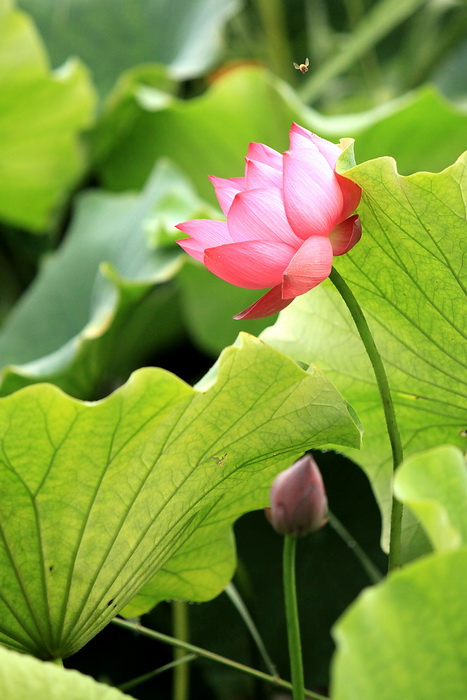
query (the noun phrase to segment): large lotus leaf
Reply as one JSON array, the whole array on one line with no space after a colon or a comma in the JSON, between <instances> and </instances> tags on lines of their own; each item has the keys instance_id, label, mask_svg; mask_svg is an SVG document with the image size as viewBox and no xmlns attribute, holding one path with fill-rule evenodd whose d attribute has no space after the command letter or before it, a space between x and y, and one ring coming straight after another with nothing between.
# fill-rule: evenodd
<instances>
[{"instance_id":1,"label":"large lotus leaf","mask_svg":"<svg viewBox=\"0 0 467 700\"><path fill-rule=\"evenodd\" d=\"M68 670L60 667L54 663L41 661L33 657L10 650L0 646L0 697L4 700L74 700L124 700L130 696L102 683L98 683L92 678L73 670Z\"/></svg>"},{"instance_id":2,"label":"large lotus leaf","mask_svg":"<svg viewBox=\"0 0 467 700\"><path fill-rule=\"evenodd\" d=\"M77 55L90 67L100 91L105 93L109 90L122 71L141 63L156 62L166 64L170 74L177 79L187 79L202 74L213 64L222 45L222 31L226 22L239 7L239 0L172 0L164 2L152 0L95 0L91 3L85 3L81 0L19 0L19 5L33 16L45 40L53 62L57 66L71 55Z\"/></svg>"},{"instance_id":3,"label":"large lotus leaf","mask_svg":"<svg viewBox=\"0 0 467 700\"><path fill-rule=\"evenodd\" d=\"M0 392L4 395L32 382L51 381L73 395L82 398L93 398L102 380L125 377L148 350L163 347L180 333L181 320L174 289L157 284L171 279L183 260L180 249L163 238L177 221L204 213L199 201L182 177L169 164L159 164L142 193L119 195L93 191L81 196L69 231L61 247L47 262L34 282L6 321L0 333L0 361L2 384Z\"/></svg>"},{"instance_id":4,"label":"large lotus leaf","mask_svg":"<svg viewBox=\"0 0 467 700\"><path fill-rule=\"evenodd\" d=\"M465 584L467 577L467 547L455 551L431 555L390 576L385 582L364 592L339 621L333 632L338 647L333 666L332 695L332 700L385 700L434 700L440 698L463 700L467 695L467 613L465 603Z\"/></svg>"},{"instance_id":5,"label":"large lotus leaf","mask_svg":"<svg viewBox=\"0 0 467 700\"><path fill-rule=\"evenodd\" d=\"M237 347L229 346L196 390L165 370L142 369L109 398L93 404L72 399L51 385L33 385L0 400L1 489L0 514L0 642L43 658L64 657L76 651L110 621L161 568L171 573L171 559L184 549L188 553L184 575L189 580L194 563L189 553L191 537L201 547L200 528L205 528L210 539L214 532L209 526L217 523L220 535L244 512L265 506L272 477L307 449L330 442L358 446L360 434L339 394L318 370L304 371L295 363L252 336L242 334ZM178 560L175 569L181 576L183 568ZM164 595L168 594L165 578Z\"/></svg>"},{"instance_id":6,"label":"large lotus leaf","mask_svg":"<svg viewBox=\"0 0 467 700\"><path fill-rule=\"evenodd\" d=\"M465 460L460 450L447 446L443 446L413 456L406 460L397 471L394 485L396 496L410 507L422 524L436 550L441 551L467 545L467 470Z\"/></svg>"},{"instance_id":7,"label":"large lotus leaf","mask_svg":"<svg viewBox=\"0 0 467 700\"><path fill-rule=\"evenodd\" d=\"M82 172L84 161L77 139L79 132L90 124L95 98L86 70L76 61L69 62L54 74L50 72L41 42L31 21L21 13L13 10L11 3L0 0L0 163L0 218L34 232L44 231L56 209Z\"/></svg>"},{"instance_id":8,"label":"large lotus leaf","mask_svg":"<svg viewBox=\"0 0 467 700\"><path fill-rule=\"evenodd\" d=\"M360 208L363 230L363 238L350 253L336 260L336 266L353 290L366 316L386 368L406 456L443 443L462 448L465 438L465 376L466 356L465 329L462 319L466 306L464 279L467 256L465 250L467 227L466 204L465 154L457 163L440 174L418 173L408 177L398 176L393 159L385 158L367 162L345 173L363 187L364 195ZM350 314L336 290L328 283L295 300L279 317L277 324L263 333L263 339L295 359L315 363L323 369L359 414L365 431L362 452L346 452L368 473L387 524L391 497L392 460L381 404L372 369Z\"/></svg>"},{"instance_id":9,"label":"large lotus leaf","mask_svg":"<svg viewBox=\"0 0 467 700\"><path fill-rule=\"evenodd\" d=\"M210 507L206 510L206 524L200 519L198 528L153 578L140 589L137 594L119 613L125 617L138 617L148 612L160 602L167 600L187 600L191 602L203 602L212 600L224 590L227 582L232 579L237 565L234 539L231 527L232 521L238 514L238 504L231 507L222 497L216 505L216 515ZM250 501L253 505L259 502L260 495L256 494ZM221 460L222 455L213 456L214 461ZM259 478L264 481L264 474Z\"/></svg>"}]
</instances>

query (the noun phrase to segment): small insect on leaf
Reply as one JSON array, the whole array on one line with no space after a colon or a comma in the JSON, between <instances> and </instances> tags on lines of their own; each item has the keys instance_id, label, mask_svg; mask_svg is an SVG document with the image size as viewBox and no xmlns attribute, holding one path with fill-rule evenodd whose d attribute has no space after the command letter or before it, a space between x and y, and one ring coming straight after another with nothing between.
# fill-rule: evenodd
<instances>
[{"instance_id":1,"label":"small insect on leaf","mask_svg":"<svg viewBox=\"0 0 467 700\"><path fill-rule=\"evenodd\" d=\"M223 465L224 463L225 458L227 457L227 453L226 453L221 456L214 455L209 458L212 459L216 462L216 464L219 466Z\"/></svg>"},{"instance_id":2,"label":"small insect on leaf","mask_svg":"<svg viewBox=\"0 0 467 700\"><path fill-rule=\"evenodd\" d=\"M293 64L294 68L298 70L303 74L304 74L309 71L308 70L309 66L309 61L308 57L305 59L305 63L299 64L295 62L293 62Z\"/></svg>"}]
</instances>

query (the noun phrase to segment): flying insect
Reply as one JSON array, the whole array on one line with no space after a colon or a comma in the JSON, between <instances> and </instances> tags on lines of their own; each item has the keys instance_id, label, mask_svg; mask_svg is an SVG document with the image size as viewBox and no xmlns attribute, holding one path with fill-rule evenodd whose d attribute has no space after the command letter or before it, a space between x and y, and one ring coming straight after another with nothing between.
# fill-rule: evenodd
<instances>
[{"instance_id":1,"label":"flying insect","mask_svg":"<svg viewBox=\"0 0 467 700\"><path fill-rule=\"evenodd\" d=\"M299 64L295 62L293 62L293 64L294 68L298 70L304 75L307 71L308 73L309 64L309 60L308 56L305 60L305 63Z\"/></svg>"}]
</instances>

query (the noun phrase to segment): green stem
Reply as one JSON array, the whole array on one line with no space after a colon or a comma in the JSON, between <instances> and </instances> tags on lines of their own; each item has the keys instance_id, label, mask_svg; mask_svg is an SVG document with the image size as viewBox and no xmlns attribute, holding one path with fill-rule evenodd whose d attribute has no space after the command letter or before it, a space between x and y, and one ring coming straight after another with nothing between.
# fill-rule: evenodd
<instances>
[{"instance_id":1,"label":"green stem","mask_svg":"<svg viewBox=\"0 0 467 700\"><path fill-rule=\"evenodd\" d=\"M250 633L265 664L270 674L274 677L280 678L279 674L276 667L268 653L264 643L254 622L249 612L238 591L233 583L229 583L225 590L225 592L238 612Z\"/></svg>"},{"instance_id":2,"label":"green stem","mask_svg":"<svg viewBox=\"0 0 467 700\"><path fill-rule=\"evenodd\" d=\"M189 628L187 604L183 601L173 601L172 606L174 636L183 641L188 641ZM174 668L173 693L172 694L173 700L188 700L189 694L189 665L185 664L176 664ZM174 648L174 661L178 661L184 655L184 651L179 648Z\"/></svg>"},{"instance_id":3,"label":"green stem","mask_svg":"<svg viewBox=\"0 0 467 700\"><path fill-rule=\"evenodd\" d=\"M152 671L137 677L131 680L121 684L117 688L123 692L126 692L166 671L171 669L179 665L183 665L196 659L198 655L194 654L187 654Z\"/></svg>"},{"instance_id":4,"label":"green stem","mask_svg":"<svg viewBox=\"0 0 467 700\"><path fill-rule=\"evenodd\" d=\"M298 610L296 592L295 569L295 560L297 539L287 535L284 537L283 560L283 570L284 594L287 628L291 673L293 692L293 700L304 700L304 680Z\"/></svg>"},{"instance_id":5,"label":"green stem","mask_svg":"<svg viewBox=\"0 0 467 700\"><path fill-rule=\"evenodd\" d=\"M249 675L264 681L270 684L291 691L292 687L291 683L267 674L217 654L183 641L174 638L159 632L144 627L137 623L119 618L114 618L112 622L120 627L139 633L149 638L183 649L188 652L221 664ZM325 696L305 689L305 697L315 700L328 700Z\"/></svg>"},{"instance_id":6,"label":"green stem","mask_svg":"<svg viewBox=\"0 0 467 700\"><path fill-rule=\"evenodd\" d=\"M390 389L384 366L365 317L361 308L351 290L335 268L332 268L330 278L346 304L351 314L374 370L375 375L383 407L392 454L394 472L403 459L403 451ZM393 497L392 503L390 541L388 570L390 571L401 566L401 539L402 517L402 503Z\"/></svg>"},{"instance_id":7,"label":"green stem","mask_svg":"<svg viewBox=\"0 0 467 700\"><path fill-rule=\"evenodd\" d=\"M328 518L331 526L335 531L353 552L360 562L363 568L366 572L370 580L375 584L381 581L383 577L383 575L371 560L363 549L359 544L335 515L328 510Z\"/></svg>"}]
</instances>

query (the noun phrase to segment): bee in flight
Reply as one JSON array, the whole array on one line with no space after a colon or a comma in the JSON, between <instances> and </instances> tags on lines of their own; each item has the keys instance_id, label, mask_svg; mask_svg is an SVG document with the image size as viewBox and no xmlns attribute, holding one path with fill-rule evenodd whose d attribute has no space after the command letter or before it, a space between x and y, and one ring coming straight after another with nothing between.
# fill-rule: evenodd
<instances>
[{"instance_id":1,"label":"bee in flight","mask_svg":"<svg viewBox=\"0 0 467 700\"><path fill-rule=\"evenodd\" d=\"M304 63L300 64L300 65L295 62L293 62L293 64L294 68L298 70L304 75L307 71L308 73L309 64L309 60L310 59L306 58Z\"/></svg>"}]
</instances>

